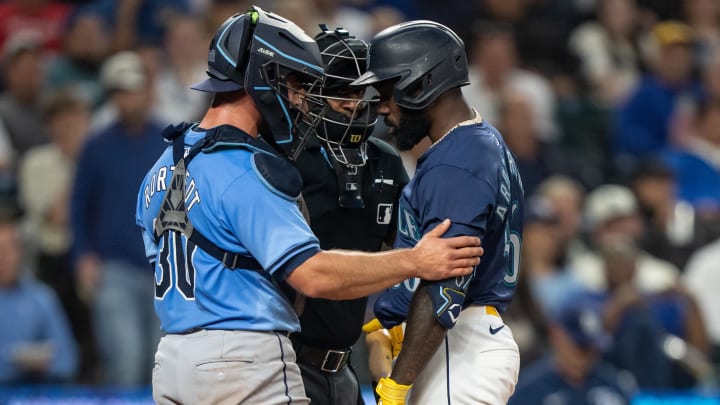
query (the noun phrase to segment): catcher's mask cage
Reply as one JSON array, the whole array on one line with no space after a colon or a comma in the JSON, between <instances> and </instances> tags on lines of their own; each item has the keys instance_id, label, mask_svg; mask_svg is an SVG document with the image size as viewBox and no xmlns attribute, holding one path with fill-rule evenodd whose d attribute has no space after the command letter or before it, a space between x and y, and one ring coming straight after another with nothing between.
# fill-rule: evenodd
<instances>
[{"instance_id":1,"label":"catcher's mask cage","mask_svg":"<svg viewBox=\"0 0 720 405\"><path fill-rule=\"evenodd\" d=\"M330 31L326 25L320 24L321 32L315 36L325 67L325 76L323 85L319 96L325 105L324 110L311 108L310 113L316 121L316 135L337 162L348 167L363 166L367 159L367 140L373 131L378 117L377 108L379 100L374 89L364 86L351 86L350 83L359 77L365 70L367 63L367 43L357 39L341 28ZM339 111L330 107L334 104Z\"/></svg>"}]
</instances>

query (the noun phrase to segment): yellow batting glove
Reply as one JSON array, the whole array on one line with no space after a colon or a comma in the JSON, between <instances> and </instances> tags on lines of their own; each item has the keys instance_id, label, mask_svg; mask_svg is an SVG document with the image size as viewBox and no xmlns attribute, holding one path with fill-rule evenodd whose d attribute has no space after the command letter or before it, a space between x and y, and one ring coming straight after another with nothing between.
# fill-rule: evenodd
<instances>
[{"instance_id":1,"label":"yellow batting glove","mask_svg":"<svg viewBox=\"0 0 720 405\"><path fill-rule=\"evenodd\" d=\"M386 377L380 379L375 390L379 397L378 405L404 405L406 396L412 385L404 385L396 383L391 377Z\"/></svg>"},{"instance_id":2,"label":"yellow batting glove","mask_svg":"<svg viewBox=\"0 0 720 405\"><path fill-rule=\"evenodd\" d=\"M373 318L373 319L362 326L362 328L363 332L367 333L371 333L378 330L383 329L383 327L379 320L377 318Z\"/></svg>"},{"instance_id":3,"label":"yellow batting glove","mask_svg":"<svg viewBox=\"0 0 720 405\"><path fill-rule=\"evenodd\" d=\"M388 332L391 339L391 343L393 359L397 358L401 350L404 339L404 324L400 324L390 329Z\"/></svg>"}]
</instances>

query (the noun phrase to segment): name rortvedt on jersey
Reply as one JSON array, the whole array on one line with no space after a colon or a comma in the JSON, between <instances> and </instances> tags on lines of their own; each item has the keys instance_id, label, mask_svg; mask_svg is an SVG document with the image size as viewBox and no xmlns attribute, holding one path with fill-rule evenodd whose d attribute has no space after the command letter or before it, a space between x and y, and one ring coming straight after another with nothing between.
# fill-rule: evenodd
<instances>
[{"instance_id":1,"label":"name rortvedt on jersey","mask_svg":"<svg viewBox=\"0 0 720 405\"><path fill-rule=\"evenodd\" d=\"M171 166L162 166L151 176L150 180L146 185L144 191L144 200L146 209L149 207L151 198L158 192L162 192L167 190L167 180L172 178L173 171L175 170L175 165ZM191 179L190 172L186 170L186 181L185 200L186 210L190 211L196 204L200 203L201 199L198 191L196 187L195 180Z\"/></svg>"}]
</instances>

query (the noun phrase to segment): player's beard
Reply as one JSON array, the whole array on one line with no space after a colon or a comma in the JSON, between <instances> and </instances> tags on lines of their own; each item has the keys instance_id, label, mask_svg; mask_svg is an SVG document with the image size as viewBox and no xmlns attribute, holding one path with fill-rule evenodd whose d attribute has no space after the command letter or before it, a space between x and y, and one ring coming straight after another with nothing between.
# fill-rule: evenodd
<instances>
[{"instance_id":1,"label":"player's beard","mask_svg":"<svg viewBox=\"0 0 720 405\"><path fill-rule=\"evenodd\" d=\"M407 151L411 149L425 137L428 136L431 125L430 121L427 117L424 110L414 110L400 107L400 119L398 124L396 125L389 121L387 117L385 119L385 124L392 128L391 134L395 139L396 147L402 151Z\"/></svg>"}]
</instances>

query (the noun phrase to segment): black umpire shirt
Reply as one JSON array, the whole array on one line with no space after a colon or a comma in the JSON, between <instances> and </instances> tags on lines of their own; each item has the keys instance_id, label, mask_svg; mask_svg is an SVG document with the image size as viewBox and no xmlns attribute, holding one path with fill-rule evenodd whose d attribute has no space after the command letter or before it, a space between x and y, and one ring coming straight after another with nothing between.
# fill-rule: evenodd
<instances>
[{"instance_id":1,"label":"black umpire shirt","mask_svg":"<svg viewBox=\"0 0 720 405\"><path fill-rule=\"evenodd\" d=\"M325 151L313 136L296 162L303 179L303 194L310 216L310 227L318 238L322 249L347 249L367 251L380 251L384 241L392 242L396 231L398 204L402 190L409 180L399 155L395 149L384 141L371 137L368 142L367 164L357 169L361 172L361 179L358 183L364 204L364 208L343 208L338 204L339 188L335 167L337 163L332 159L329 151ZM348 349L360 338L367 298L339 301L307 298L300 320L301 332L293 337L302 344L322 349ZM346 188L355 188L353 184L341 184Z\"/></svg>"}]
</instances>

